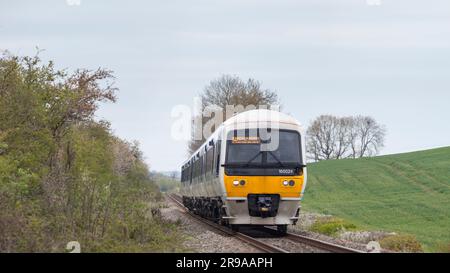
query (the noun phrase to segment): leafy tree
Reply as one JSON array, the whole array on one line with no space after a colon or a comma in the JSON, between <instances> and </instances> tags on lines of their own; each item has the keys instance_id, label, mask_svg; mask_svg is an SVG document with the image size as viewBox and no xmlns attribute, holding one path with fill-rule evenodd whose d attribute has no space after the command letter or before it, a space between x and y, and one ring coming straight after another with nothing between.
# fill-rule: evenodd
<instances>
[{"instance_id":1,"label":"leafy tree","mask_svg":"<svg viewBox=\"0 0 450 273\"><path fill-rule=\"evenodd\" d=\"M104 69L90 70L80 69L69 75L66 71L55 69L52 62L44 64L38 57L18 57L5 52L0 59L0 252L21 251L64 251L67 241L78 240L85 251L158 251L177 246L177 234L173 228L157 218L157 205L161 197L156 186L150 177L148 168L137 143L128 143L113 135L108 122L94 120L94 115L101 102L116 102L113 72Z\"/></svg>"}]
</instances>

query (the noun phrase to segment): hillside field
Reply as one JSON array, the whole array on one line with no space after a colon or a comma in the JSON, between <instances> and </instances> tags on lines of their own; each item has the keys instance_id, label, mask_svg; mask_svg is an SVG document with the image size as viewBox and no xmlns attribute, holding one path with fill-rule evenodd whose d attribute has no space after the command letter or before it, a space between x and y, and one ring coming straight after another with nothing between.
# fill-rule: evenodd
<instances>
[{"instance_id":1,"label":"hillside field","mask_svg":"<svg viewBox=\"0 0 450 273\"><path fill-rule=\"evenodd\" d=\"M450 244L450 146L431 150L361 159L352 159L325 161L308 165L308 182L303 207L307 211L314 211L327 214L331 214L345 219L364 229L393 231L399 233L415 235L423 245L426 251L437 251L441 244Z\"/></svg>"}]
</instances>

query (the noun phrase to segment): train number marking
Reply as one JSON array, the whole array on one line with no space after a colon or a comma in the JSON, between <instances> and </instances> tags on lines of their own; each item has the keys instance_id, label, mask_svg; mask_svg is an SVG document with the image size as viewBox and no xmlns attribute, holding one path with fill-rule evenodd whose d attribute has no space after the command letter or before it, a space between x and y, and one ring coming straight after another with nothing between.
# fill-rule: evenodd
<instances>
[{"instance_id":1,"label":"train number marking","mask_svg":"<svg viewBox=\"0 0 450 273\"><path fill-rule=\"evenodd\" d=\"M294 170L290 169L279 169L279 174L294 174Z\"/></svg>"}]
</instances>

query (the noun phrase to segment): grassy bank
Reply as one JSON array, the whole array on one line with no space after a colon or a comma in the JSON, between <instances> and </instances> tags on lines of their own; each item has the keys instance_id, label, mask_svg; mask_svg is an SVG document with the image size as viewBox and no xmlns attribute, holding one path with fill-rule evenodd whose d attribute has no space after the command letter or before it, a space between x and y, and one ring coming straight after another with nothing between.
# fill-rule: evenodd
<instances>
[{"instance_id":1,"label":"grassy bank","mask_svg":"<svg viewBox=\"0 0 450 273\"><path fill-rule=\"evenodd\" d=\"M441 246L450 244L450 147L395 155L383 156L372 158L325 161L309 165L309 180L304 202L304 209L338 216L346 219L362 227L370 229L380 229L415 235L427 251L438 251Z\"/></svg>"}]
</instances>

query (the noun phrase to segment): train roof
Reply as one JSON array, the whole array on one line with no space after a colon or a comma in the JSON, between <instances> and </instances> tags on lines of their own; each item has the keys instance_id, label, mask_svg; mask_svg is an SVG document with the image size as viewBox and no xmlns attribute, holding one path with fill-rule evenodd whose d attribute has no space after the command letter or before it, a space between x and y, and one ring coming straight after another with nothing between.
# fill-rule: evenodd
<instances>
[{"instance_id":1,"label":"train roof","mask_svg":"<svg viewBox=\"0 0 450 273\"><path fill-rule=\"evenodd\" d=\"M231 125L236 123L255 122L262 122L277 121L281 123L286 123L298 125L300 126L300 122L291 116L277 111L264 109L257 109L255 110L251 110L244 112L238 114L226 120L223 124L225 126Z\"/></svg>"}]
</instances>

